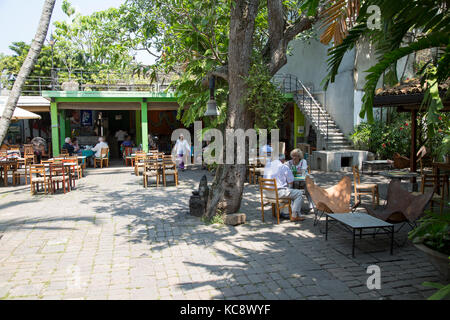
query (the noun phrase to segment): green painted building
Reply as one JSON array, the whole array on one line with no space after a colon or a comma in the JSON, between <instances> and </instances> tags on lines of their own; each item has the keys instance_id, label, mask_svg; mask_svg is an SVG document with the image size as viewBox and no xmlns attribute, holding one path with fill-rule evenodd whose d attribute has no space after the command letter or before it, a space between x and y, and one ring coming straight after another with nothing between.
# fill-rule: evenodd
<instances>
[{"instance_id":1,"label":"green painted building","mask_svg":"<svg viewBox=\"0 0 450 320\"><path fill-rule=\"evenodd\" d=\"M124 111L129 111L129 115L133 113L135 118L129 121L135 123L136 143L141 144L144 150L148 152L148 116L149 112L154 111L160 112L177 110L179 106L176 99L172 93L162 93L123 91L43 91L42 96L50 101L51 125L52 147L53 155L57 157L60 153L60 148L63 143L66 136L71 136L69 115L66 114L66 110L89 110L113 112Z\"/></svg>"}]
</instances>

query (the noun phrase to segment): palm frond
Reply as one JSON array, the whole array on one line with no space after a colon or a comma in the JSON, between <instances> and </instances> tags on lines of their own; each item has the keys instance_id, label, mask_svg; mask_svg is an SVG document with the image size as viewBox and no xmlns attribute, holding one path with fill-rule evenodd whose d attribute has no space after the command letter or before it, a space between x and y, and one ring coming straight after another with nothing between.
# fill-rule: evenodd
<instances>
[{"instance_id":1,"label":"palm frond","mask_svg":"<svg viewBox=\"0 0 450 320\"><path fill-rule=\"evenodd\" d=\"M435 47L448 46L450 40L447 33L438 32L429 34L405 47L401 47L395 50L385 54L377 64L367 70L368 74L366 77L366 83L364 87L365 94L362 99L363 103L361 108L360 117L363 118L367 115L368 122L373 122L373 111L372 113L374 94L379 79L385 70L389 68L394 63L400 59L416 51Z\"/></svg>"}]
</instances>

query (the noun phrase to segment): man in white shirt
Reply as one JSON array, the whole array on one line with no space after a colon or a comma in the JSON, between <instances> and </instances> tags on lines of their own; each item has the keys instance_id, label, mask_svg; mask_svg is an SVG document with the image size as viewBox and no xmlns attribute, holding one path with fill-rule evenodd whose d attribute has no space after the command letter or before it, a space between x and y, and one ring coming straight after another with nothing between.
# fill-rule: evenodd
<instances>
[{"instance_id":1,"label":"man in white shirt","mask_svg":"<svg viewBox=\"0 0 450 320\"><path fill-rule=\"evenodd\" d=\"M117 139L118 143L119 156L122 156L121 151L121 146L122 144L125 140L126 136L128 135L127 132L120 129L116 132L115 137Z\"/></svg>"},{"instance_id":2,"label":"man in white shirt","mask_svg":"<svg viewBox=\"0 0 450 320\"><path fill-rule=\"evenodd\" d=\"M264 174L264 178L271 179L275 178L276 180L278 195L281 198L289 198L293 201L292 206L292 221L302 221L306 218L302 216L301 211L303 199L302 196L304 190L292 189L292 185L294 180L294 177L291 170L285 163L285 158L284 154L279 154L279 160L272 161L265 167Z\"/></svg>"},{"instance_id":3,"label":"man in white shirt","mask_svg":"<svg viewBox=\"0 0 450 320\"><path fill-rule=\"evenodd\" d=\"M105 141L103 137L99 137L99 143L97 143L95 147L91 149L92 151L96 152L95 155L95 157L100 157L101 155L101 149L104 148L108 148L108 144Z\"/></svg>"}]
</instances>

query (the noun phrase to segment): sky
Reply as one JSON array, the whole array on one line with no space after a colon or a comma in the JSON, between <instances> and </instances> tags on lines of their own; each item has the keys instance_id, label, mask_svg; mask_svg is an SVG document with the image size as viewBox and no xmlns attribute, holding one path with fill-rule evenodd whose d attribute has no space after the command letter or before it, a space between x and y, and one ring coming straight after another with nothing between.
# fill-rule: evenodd
<instances>
[{"instance_id":1,"label":"sky","mask_svg":"<svg viewBox=\"0 0 450 320\"><path fill-rule=\"evenodd\" d=\"M9 55L14 53L8 48L13 42L22 41L30 44L36 32L43 6L45 0L0 0L0 53ZM68 0L75 7L76 11L84 15L114 7L119 7L126 0ZM66 20L67 16L63 12L61 8L63 0L56 0L47 37L48 40L53 29L52 22ZM144 55L139 55L135 58L141 62L149 64L153 59Z\"/></svg>"}]
</instances>

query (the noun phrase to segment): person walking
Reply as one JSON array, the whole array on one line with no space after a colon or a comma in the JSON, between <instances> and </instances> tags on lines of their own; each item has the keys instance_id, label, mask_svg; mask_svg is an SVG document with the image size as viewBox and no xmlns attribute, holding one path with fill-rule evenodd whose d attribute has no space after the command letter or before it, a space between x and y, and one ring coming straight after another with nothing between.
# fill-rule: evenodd
<instances>
[{"instance_id":1,"label":"person walking","mask_svg":"<svg viewBox=\"0 0 450 320\"><path fill-rule=\"evenodd\" d=\"M184 138L183 134L180 134L179 138L176 143L174 149L175 153L178 157L179 163L179 167L183 172L185 169L184 163L186 158L190 156L190 153L191 149L188 143Z\"/></svg>"}]
</instances>

